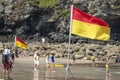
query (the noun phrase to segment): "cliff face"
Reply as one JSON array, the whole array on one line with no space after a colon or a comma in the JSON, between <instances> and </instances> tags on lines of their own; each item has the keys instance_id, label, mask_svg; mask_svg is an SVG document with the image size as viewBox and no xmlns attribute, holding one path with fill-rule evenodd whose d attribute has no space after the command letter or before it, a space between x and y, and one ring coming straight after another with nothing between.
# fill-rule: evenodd
<instances>
[{"instance_id":1,"label":"cliff face","mask_svg":"<svg viewBox=\"0 0 120 80\"><path fill-rule=\"evenodd\" d=\"M31 5L27 0L1 0L0 3L0 41L3 42L14 41L14 35L18 35L20 37L25 40L32 41L40 41L42 37L46 38L47 41L52 42L68 42L69 29L70 9L70 5L73 4L75 5L86 12L99 17L105 20L110 24L111 28L111 40L120 40L120 29L119 24L120 26L120 1L118 0L74 0L68 1L60 0L60 2L54 6L52 7L47 7L43 8L36 6ZM72 42L76 42L80 39L77 37L75 37L73 36Z\"/></svg>"}]
</instances>

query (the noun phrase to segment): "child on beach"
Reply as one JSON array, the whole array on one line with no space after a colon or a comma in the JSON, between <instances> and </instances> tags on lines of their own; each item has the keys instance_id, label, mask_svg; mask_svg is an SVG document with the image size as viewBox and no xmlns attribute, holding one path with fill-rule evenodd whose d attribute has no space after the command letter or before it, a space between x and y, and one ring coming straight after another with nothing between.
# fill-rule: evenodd
<instances>
[{"instance_id":1,"label":"child on beach","mask_svg":"<svg viewBox=\"0 0 120 80\"><path fill-rule=\"evenodd\" d=\"M106 63L105 68L106 66L106 80L111 80L111 75L110 70L109 72L110 67L109 63Z\"/></svg>"},{"instance_id":2,"label":"child on beach","mask_svg":"<svg viewBox=\"0 0 120 80\"><path fill-rule=\"evenodd\" d=\"M49 70L50 68L50 56L49 52L46 56L46 64L48 65L46 65Z\"/></svg>"}]
</instances>

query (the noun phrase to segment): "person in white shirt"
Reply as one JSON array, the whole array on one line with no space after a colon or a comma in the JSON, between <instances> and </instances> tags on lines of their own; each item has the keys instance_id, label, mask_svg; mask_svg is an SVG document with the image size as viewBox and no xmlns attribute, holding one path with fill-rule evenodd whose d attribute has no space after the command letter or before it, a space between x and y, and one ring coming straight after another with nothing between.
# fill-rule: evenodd
<instances>
[{"instance_id":1,"label":"person in white shirt","mask_svg":"<svg viewBox=\"0 0 120 80\"><path fill-rule=\"evenodd\" d=\"M38 51L35 51L34 56L34 70L40 69L39 68L39 55Z\"/></svg>"},{"instance_id":2,"label":"person in white shirt","mask_svg":"<svg viewBox=\"0 0 120 80\"><path fill-rule=\"evenodd\" d=\"M10 54L10 50L6 45L5 48L3 52L4 55L9 54Z\"/></svg>"},{"instance_id":3,"label":"person in white shirt","mask_svg":"<svg viewBox=\"0 0 120 80\"><path fill-rule=\"evenodd\" d=\"M2 55L2 59L3 69L3 75L5 80L7 75L9 79L11 78L10 75L10 61L12 61L10 55L10 49L7 47L9 46L5 46L5 48Z\"/></svg>"}]
</instances>

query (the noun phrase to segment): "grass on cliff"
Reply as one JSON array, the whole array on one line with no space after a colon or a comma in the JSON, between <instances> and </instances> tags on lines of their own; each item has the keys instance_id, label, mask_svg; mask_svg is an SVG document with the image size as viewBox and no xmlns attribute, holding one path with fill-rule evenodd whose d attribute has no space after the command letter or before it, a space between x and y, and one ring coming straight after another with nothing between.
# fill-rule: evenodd
<instances>
[{"instance_id":1,"label":"grass on cliff","mask_svg":"<svg viewBox=\"0 0 120 80\"><path fill-rule=\"evenodd\" d=\"M31 5L36 6L43 8L53 7L61 1L59 0L29 0L29 2Z\"/></svg>"},{"instance_id":2,"label":"grass on cliff","mask_svg":"<svg viewBox=\"0 0 120 80\"><path fill-rule=\"evenodd\" d=\"M65 18L65 19L70 17L70 10L66 9L60 9L57 11L57 15L56 13L55 18L60 18L61 17Z\"/></svg>"}]
</instances>

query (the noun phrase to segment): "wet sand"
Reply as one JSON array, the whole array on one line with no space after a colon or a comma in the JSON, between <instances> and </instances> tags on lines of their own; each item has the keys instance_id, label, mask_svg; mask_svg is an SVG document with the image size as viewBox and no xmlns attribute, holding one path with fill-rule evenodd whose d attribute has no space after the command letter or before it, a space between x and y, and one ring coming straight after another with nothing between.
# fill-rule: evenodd
<instances>
[{"instance_id":1,"label":"wet sand","mask_svg":"<svg viewBox=\"0 0 120 80\"><path fill-rule=\"evenodd\" d=\"M91 66L91 61L83 60L77 60L76 63L72 64L70 64L70 65L67 77L66 76L66 67L67 59L55 58L55 63L58 64L63 64L66 66L62 67L58 66L55 68L56 72L53 72L47 69L46 66L45 61L45 57L40 57L40 66L39 70L34 70L34 66L33 57L19 57L21 58L17 58L15 62L15 67L14 65L12 76L13 80L65 80L66 77L67 79L68 80L105 80L106 77L105 74L104 62L97 62L97 65L94 67ZM112 79L113 80L120 80L119 74L120 73L116 74L113 72L111 77ZM119 70L116 71L119 72L120 72L120 68ZM102 67L100 66L102 63Z\"/></svg>"}]
</instances>

